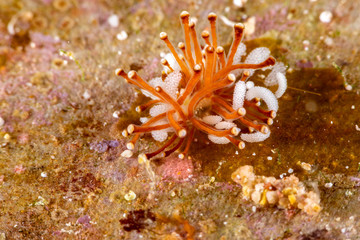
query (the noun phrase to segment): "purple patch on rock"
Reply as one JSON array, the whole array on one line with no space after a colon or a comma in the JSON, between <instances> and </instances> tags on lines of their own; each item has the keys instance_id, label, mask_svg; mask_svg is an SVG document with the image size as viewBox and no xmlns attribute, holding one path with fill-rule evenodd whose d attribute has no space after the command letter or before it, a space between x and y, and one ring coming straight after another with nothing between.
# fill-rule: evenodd
<instances>
[{"instance_id":1,"label":"purple patch on rock","mask_svg":"<svg viewBox=\"0 0 360 240\"><path fill-rule=\"evenodd\" d=\"M119 146L119 141L115 140L106 140L102 141L93 143L90 144L90 150L93 150L99 153L103 153L107 151L110 148L115 148Z\"/></svg>"},{"instance_id":2,"label":"purple patch on rock","mask_svg":"<svg viewBox=\"0 0 360 240\"><path fill-rule=\"evenodd\" d=\"M82 216L77 219L77 223L82 224L89 224L91 220L90 216L86 215L85 215L83 216Z\"/></svg>"},{"instance_id":3,"label":"purple patch on rock","mask_svg":"<svg viewBox=\"0 0 360 240\"><path fill-rule=\"evenodd\" d=\"M313 68L313 63L311 61L307 61L301 60L297 62L296 61L296 66L300 68Z\"/></svg>"}]
</instances>

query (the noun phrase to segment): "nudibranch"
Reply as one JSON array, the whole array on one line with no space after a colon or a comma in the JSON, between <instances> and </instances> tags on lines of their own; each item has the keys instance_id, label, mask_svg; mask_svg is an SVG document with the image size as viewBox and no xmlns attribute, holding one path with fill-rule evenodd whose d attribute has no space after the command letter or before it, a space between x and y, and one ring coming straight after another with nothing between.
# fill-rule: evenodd
<instances>
[{"instance_id":1,"label":"nudibranch","mask_svg":"<svg viewBox=\"0 0 360 240\"><path fill-rule=\"evenodd\" d=\"M285 75L286 68L283 63L276 62L270 54L270 49L263 47L256 48L246 55L246 45L241 42L244 34L245 26L239 22L233 26L234 33L232 46L226 55L224 48L219 45L216 30L216 22L217 16L214 12L209 14L210 29L201 33L204 44L200 44L195 27L195 23L190 20L189 12L183 11L180 16L186 41L178 43L179 52L170 41L168 35L164 32L160 32L160 38L167 46L170 51L162 60L163 69L162 76L146 81L134 71L126 72L120 68L115 70L115 74L122 77L129 83L139 88L143 94L151 99L146 103L137 107L136 112L148 111L148 117L140 117L141 125L130 124L122 133L123 136L134 135L127 145L128 150L133 150L138 139L145 133L151 133L154 140L165 143L154 152L139 155L139 159L149 159L156 156L165 157L178 150L180 159L186 157L197 130L207 134L210 141L217 144L224 144L231 143L241 149L245 148L245 142L260 142L268 138L270 134L269 125L272 125L278 109L278 100L284 93L287 87L287 81ZM255 85L251 79L257 70L269 70L263 84L267 86L279 85L275 93L264 87Z\"/></svg>"}]
</instances>

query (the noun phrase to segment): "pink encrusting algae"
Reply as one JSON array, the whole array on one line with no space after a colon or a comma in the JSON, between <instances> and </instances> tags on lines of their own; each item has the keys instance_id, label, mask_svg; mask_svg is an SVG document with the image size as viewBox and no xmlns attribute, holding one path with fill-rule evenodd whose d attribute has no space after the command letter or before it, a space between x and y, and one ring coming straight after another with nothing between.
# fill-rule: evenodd
<instances>
[{"instance_id":1,"label":"pink encrusting algae","mask_svg":"<svg viewBox=\"0 0 360 240\"><path fill-rule=\"evenodd\" d=\"M242 150L245 146L245 142L258 142L263 141L270 136L269 124L271 126L278 110L278 98L282 96L287 87L284 64L276 62L270 54L270 50L264 47L256 48L246 56L246 45L241 43L244 33L244 25L240 23L234 24L234 37L232 45L228 53L219 45L216 30L217 14L211 13L207 16L210 23L210 32L205 30L200 34L205 43L203 47L198 40L194 22L190 20L188 12L183 11L180 16L184 31L185 41L177 44L183 55L178 53L165 32L160 32L160 39L164 41L170 51L161 62L164 67L162 76L146 81L134 71L127 73L122 69L116 69L115 74L122 77L128 82L141 89L142 93L152 99L146 103L135 108L139 113L149 109L149 117L140 118L142 125L131 124L122 132L123 136L134 135L127 145L128 150L133 150L138 139L145 133L151 133L153 138L160 142L165 142L162 147L153 152L139 155L139 158L149 159L155 156L165 157L180 149L178 158L186 158L196 130L206 133L212 142L219 144L232 143ZM275 93L264 87L256 86L250 79L258 69L265 70L272 69L263 83L267 86L279 85Z\"/></svg>"}]
</instances>

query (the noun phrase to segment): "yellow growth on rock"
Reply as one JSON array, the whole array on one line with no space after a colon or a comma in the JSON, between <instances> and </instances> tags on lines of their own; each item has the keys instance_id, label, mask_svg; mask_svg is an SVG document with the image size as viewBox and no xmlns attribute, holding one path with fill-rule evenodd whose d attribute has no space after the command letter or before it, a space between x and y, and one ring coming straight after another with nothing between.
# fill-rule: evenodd
<instances>
[{"instance_id":1,"label":"yellow growth on rock","mask_svg":"<svg viewBox=\"0 0 360 240\"><path fill-rule=\"evenodd\" d=\"M304 185L297 177L293 175L279 179L272 177L259 176L255 175L252 166L246 165L237 169L231 176L234 181L242 186L243 198L248 200L249 198L256 204L263 206L267 205L274 206L285 209L299 208L309 215L316 215L321 211L320 202L320 198L318 194L312 191L307 192Z\"/></svg>"}]
</instances>

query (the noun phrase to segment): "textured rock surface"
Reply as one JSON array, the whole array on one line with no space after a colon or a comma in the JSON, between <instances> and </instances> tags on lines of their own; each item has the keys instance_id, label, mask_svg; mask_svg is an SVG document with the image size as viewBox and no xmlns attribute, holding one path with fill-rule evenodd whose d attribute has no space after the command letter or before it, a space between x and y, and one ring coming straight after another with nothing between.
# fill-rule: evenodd
<instances>
[{"instance_id":1,"label":"textured rock surface","mask_svg":"<svg viewBox=\"0 0 360 240\"><path fill-rule=\"evenodd\" d=\"M360 133L355 126L360 126L360 59L358 38L360 33L359 1L245 1L243 8L236 7L232 1L141 1L71 0L2 0L0 4L0 135L0 239L140 239L219 239L223 236L227 239L286 239L354 239L360 232L359 179ZM127 83L113 75L115 67L136 70L148 80L160 75L160 56L167 49L158 37L159 32L166 31L174 43L183 39L178 14L185 9L198 19L198 33L207 25L206 16L212 10L222 17L218 24L220 42L228 49L232 29L227 24L241 20L256 31L245 37L248 51L260 46L268 47L275 57L290 67L287 74L289 88L280 101L278 116L272 127L272 136L263 143L248 145L242 152L231 145L215 146L207 143L207 136L199 134L198 141L191 146L192 162L177 163L173 155L167 164L165 159L152 162L148 168L138 164L136 151L130 159L122 157L126 140L118 130L139 119L139 114L133 108L145 99ZM276 177L287 176L292 172L310 187L319 189L322 210L317 217L311 217L297 211L272 208L257 209L249 202L241 199L242 189L231 181L231 173L243 165L252 165L256 174ZM177 169L182 169L191 167L192 177L187 181L170 180ZM139 151L156 148L156 142L149 138L140 140ZM136 198L123 198L131 191ZM328 11L333 14L328 23ZM304 170L304 163L312 165ZM319 16L325 11L325 20Z\"/></svg>"}]
</instances>

